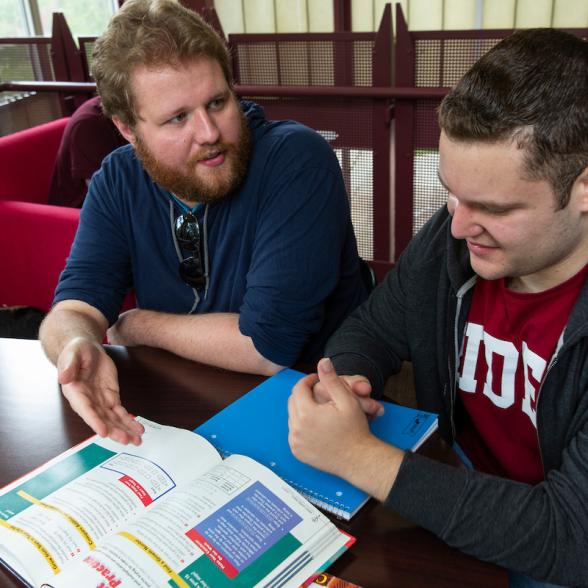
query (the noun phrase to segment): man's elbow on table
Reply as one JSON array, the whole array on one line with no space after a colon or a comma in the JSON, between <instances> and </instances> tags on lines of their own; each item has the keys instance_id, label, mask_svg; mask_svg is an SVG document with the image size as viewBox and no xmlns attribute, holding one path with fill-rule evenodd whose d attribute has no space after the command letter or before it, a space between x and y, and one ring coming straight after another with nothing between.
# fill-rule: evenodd
<instances>
[{"instance_id":1,"label":"man's elbow on table","mask_svg":"<svg viewBox=\"0 0 588 588\"><path fill-rule=\"evenodd\" d=\"M287 366L282 366L274 363L260 355L259 366L259 372L258 370L259 375L271 376L277 373Z\"/></svg>"}]
</instances>

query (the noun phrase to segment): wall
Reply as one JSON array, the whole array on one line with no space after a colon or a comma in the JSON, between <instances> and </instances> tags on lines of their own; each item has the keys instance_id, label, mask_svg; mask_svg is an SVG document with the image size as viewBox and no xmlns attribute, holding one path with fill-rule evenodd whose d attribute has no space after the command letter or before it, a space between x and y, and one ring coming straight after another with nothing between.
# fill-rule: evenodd
<instances>
[{"instance_id":1,"label":"wall","mask_svg":"<svg viewBox=\"0 0 588 588\"><path fill-rule=\"evenodd\" d=\"M490 28L523 28L547 26L562 27L588 27L588 0L399 0L410 30L428 30ZM313 32L331 32L333 28L333 0L215 0L216 9L226 34L234 33ZM386 0L351 0L353 31L375 31L379 23Z\"/></svg>"}]
</instances>

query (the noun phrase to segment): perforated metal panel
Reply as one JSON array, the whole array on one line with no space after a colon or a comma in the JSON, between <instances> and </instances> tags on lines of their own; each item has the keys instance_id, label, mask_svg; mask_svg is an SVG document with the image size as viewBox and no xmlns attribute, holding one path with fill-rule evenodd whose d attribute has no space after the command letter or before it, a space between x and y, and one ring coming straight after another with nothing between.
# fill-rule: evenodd
<instances>
[{"instance_id":1,"label":"perforated metal panel","mask_svg":"<svg viewBox=\"0 0 588 588\"><path fill-rule=\"evenodd\" d=\"M415 87L450 87L456 84L465 73L480 57L501 40L501 38L482 39L466 38L450 38L446 39L416 39L415 44Z\"/></svg>"},{"instance_id":2,"label":"perforated metal panel","mask_svg":"<svg viewBox=\"0 0 588 588\"><path fill-rule=\"evenodd\" d=\"M353 43L354 55L354 77L352 85L360 87L372 87L372 54L374 47L374 42L358 41Z\"/></svg>"},{"instance_id":3,"label":"perforated metal panel","mask_svg":"<svg viewBox=\"0 0 588 588\"><path fill-rule=\"evenodd\" d=\"M372 86L372 54L374 46L374 40L257 40L262 35L230 36L237 66L234 73L237 83L247 85L285 85L328 86L339 85L368 87Z\"/></svg>"},{"instance_id":4,"label":"perforated metal panel","mask_svg":"<svg viewBox=\"0 0 588 588\"><path fill-rule=\"evenodd\" d=\"M374 221L374 209L373 194L374 190L373 171L373 149L335 149L337 154L343 173L350 202L351 216L356 236L359 254L364 259L369 260L374 259L374 237L373 233Z\"/></svg>"},{"instance_id":5,"label":"perforated metal panel","mask_svg":"<svg viewBox=\"0 0 588 588\"><path fill-rule=\"evenodd\" d=\"M414 150L413 169L414 176L413 195L413 235L420 229L437 209L446 202L446 191L440 183L437 176L439 159L438 147L439 129L436 119L436 109L441 101L435 100L423 100L418 102L415 107L415 145L419 146Z\"/></svg>"},{"instance_id":6,"label":"perforated metal panel","mask_svg":"<svg viewBox=\"0 0 588 588\"><path fill-rule=\"evenodd\" d=\"M450 87L455 85L459 80L474 64L479 59L501 40L501 38L491 38L487 39L448 39L444 41L443 48L443 59L440 65L441 76L440 85L444 87Z\"/></svg>"}]
</instances>

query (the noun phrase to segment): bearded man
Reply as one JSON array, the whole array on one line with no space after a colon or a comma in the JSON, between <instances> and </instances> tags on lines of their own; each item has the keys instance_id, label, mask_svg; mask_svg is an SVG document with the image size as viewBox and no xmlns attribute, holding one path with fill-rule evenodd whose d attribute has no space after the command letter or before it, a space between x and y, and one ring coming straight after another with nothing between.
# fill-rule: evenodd
<instances>
[{"instance_id":1,"label":"bearded man","mask_svg":"<svg viewBox=\"0 0 588 588\"><path fill-rule=\"evenodd\" d=\"M234 370L269 375L300 360L308 363L320 357L327 339L344 317L366 298L344 184L335 153L317 133L293 121L267 121L261 108L252 102L239 102L232 91L229 55L221 38L193 12L170 0L127 0L95 45L92 69L104 110L130 144L111 153L92 180L71 253L56 290L54 306L41 327L40 337L48 357L56 364L63 393L79 416L97 433L124 443L140 443L142 430L121 405L116 368L101 346L106 333L111 344L157 346L196 361ZM133 289L138 307L119 315L124 296Z\"/></svg>"}]
</instances>

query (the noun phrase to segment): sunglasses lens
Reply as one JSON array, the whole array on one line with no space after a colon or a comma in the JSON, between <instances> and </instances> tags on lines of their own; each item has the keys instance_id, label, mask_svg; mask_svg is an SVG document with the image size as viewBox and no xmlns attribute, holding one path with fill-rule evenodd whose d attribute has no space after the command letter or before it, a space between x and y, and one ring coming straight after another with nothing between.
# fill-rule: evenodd
<instances>
[{"instance_id":1,"label":"sunglasses lens","mask_svg":"<svg viewBox=\"0 0 588 588\"><path fill-rule=\"evenodd\" d=\"M194 215L187 213L189 214L182 215L176 219L175 230L176 238L181 247L189 251L193 251L199 248L200 236L200 230L197 220Z\"/></svg>"},{"instance_id":2,"label":"sunglasses lens","mask_svg":"<svg viewBox=\"0 0 588 588\"><path fill-rule=\"evenodd\" d=\"M206 281L200 261L197 257L190 257L185 259L180 263L179 270L180 275L183 281L192 287L197 289L204 289Z\"/></svg>"}]
</instances>

